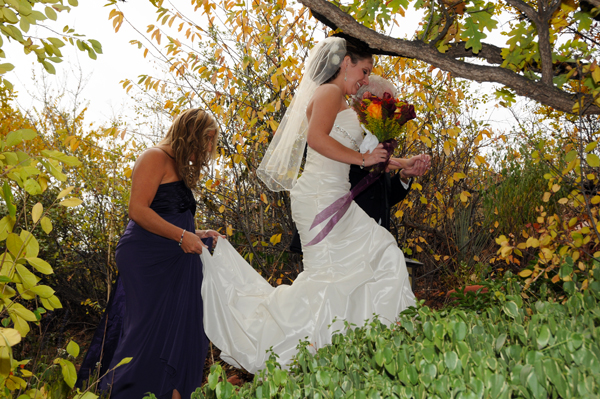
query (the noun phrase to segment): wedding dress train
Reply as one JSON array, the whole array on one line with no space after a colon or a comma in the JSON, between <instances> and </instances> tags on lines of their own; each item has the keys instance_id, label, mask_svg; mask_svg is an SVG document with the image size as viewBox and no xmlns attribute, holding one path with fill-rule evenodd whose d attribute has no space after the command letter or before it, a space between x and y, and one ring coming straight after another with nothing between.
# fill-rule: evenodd
<instances>
[{"instance_id":1,"label":"wedding dress train","mask_svg":"<svg viewBox=\"0 0 600 399\"><path fill-rule=\"evenodd\" d=\"M391 324L402 310L415 304L403 255L392 235L366 214L356 203L352 202L347 212L324 239L315 245L303 247L304 270L291 285L282 285L274 288L248 264L226 240L218 240L212 257L206 250L202 253L203 273L202 295L204 304L204 324L207 336L221 351L221 358L230 364L254 373L263 368L268 357L267 350L272 347L282 365L289 364L300 340L306 339L318 348L330 343L334 331L343 329L343 320L360 325L377 314L382 322ZM318 213L349 191L349 165L324 157L309 147L304 172L290 192L293 217L303 244L310 242L325 224L308 231ZM338 114L330 136L346 146L356 150L362 140L362 131L355 112L348 108Z\"/></svg>"}]
</instances>

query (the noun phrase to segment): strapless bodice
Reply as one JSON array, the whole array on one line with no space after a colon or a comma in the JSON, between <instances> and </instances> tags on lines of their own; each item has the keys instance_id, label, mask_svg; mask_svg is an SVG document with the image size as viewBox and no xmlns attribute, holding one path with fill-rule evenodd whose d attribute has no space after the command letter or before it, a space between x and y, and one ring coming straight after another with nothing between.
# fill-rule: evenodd
<instances>
[{"instance_id":1,"label":"strapless bodice","mask_svg":"<svg viewBox=\"0 0 600 399\"><path fill-rule=\"evenodd\" d=\"M159 214L173 214L182 213L188 210L194 215L196 208L196 203L192 192L185 184L183 180L160 184L155 196L150 206L150 208Z\"/></svg>"},{"instance_id":2,"label":"strapless bodice","mask_svg":"<svg viewBox=\"0 0 600 399\"><path fill-rule=\"evenodd\" d=\"M307 151L306 161L303 172L296 185L292 190L292 193L299 190L306 192L317 192L322 193L326 191L342 192L348 191L350 186L349 179L349 164L344 163L333 160L322 155L309 147ZM363 131L360 125L357 115L353 109L347 109L338 113L331 131L330 136L343 145L351 149L358 151L363 139ZM311 187L306 187L307 182Z\"/></svg>"}]
</instances>

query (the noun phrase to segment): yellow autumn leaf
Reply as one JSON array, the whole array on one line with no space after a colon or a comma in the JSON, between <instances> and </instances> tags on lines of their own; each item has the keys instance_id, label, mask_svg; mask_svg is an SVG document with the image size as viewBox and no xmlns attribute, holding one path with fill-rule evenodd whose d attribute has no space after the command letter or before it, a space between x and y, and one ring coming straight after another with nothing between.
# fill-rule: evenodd
<instances>
[{"instance_id":1,"label":"yellow autumn leaf","mask_svg":"<svg viewBox=\"0 0 600 399\"><path fill-rule=\"evenodd\" d=\"M45 217L42 217L40 224L43 230L46 234L49 234L52 230L52 224L51 220L47 217L43 216Z\"/></svg>"},{"instance_id":2,"label":"yellow autumn leaf","mask_svg":"<svg viewBox=\"0 0 600 399\"><path fill-rule=\"evenodd\" d=\"M563 205L567 203L568 201L568 199L566 198L561 198L558 202L559 204L563 204ZM600 197L598 197L599 199L600 201Z\"/></svg>"},{"instance_id":3,"label":"yellow autumn leaf","mask_svg":"<svg viewBox=\"0 0 600 399\"><path fill-rule=\"evenodd\" d=\"M585 152L589 152L593 150L597 147L597 141L593 141L586 145L585 150Z\"/></svg>"},{"instance_id":4,"label":"yellow autumn leaf","mask_svg":"<svg viewBox=\"0 0 600 399\"><path fill-rule=\"evenodd\" d=\"M57 199L63 198L64 197L70 193L74 188L75 187L71 186L61 191L57 197Z\"/></svg>"},{"instance_id":5,"label":"yellow autumn leaf","mask_svg":"<svg viewBox=\"0 0 600 399\"><path fill-rule=\"evenodd\" d=\"M526 243L527 247L532 247L536 248L539 247L539 240L533 237L529 237Z\"/></svg>"},{"instance_id":6,"label":"yellow autumn leaf","mask_svg":"<svg viewBox=\"0 0 600 399\"><path fill-rule=\"evenodd\" d=\"M261 193L260 198L265 204L268 204L267 198L265 194L263 193Z\"/></svg>"},{"instance_id":7,"label":"yellow autumn leaf","mask_svg":"<svg viewBox=\"0 0 600 399\"><path fill-rule=\"evenodd\" d=\"M543 199L543 202L548 202L551 196L551 193L549 192L545 192L542 199Z\"/></svg>"},{"instance_id":8,"label":"yellow autumn leaf","mask_svg":"<svg viewBox=\"0 0 600 399\"><path fill-rule=\"evenodd\" d=\"M502 257L506 257L512 253L513 248L509 246L505 246L500 249L500 253Z\"/></svg>"},{"instance_id":9,"label":"yellow autumn leaf","mask_svg":"<svg viewBox=\"0 0 600 399\"><path fill-rule=\"evenodd\" d=\"M231 225L228 225L226 229L226 232L227 236L232 236L233 234L233 230Z\"/></svg>"},{"instance_id":10,"label":"yellow autumn leaf","mask_svg":"<svg viewBox=\"0 0 600 399\"><path fill-rule=\"evenodd\" d=\"M555 183L552 187L552 191L555 192L557 192L561 187L560 185L556 184Z\"/></svg>"},{"instance_id":11,"label":"yellow autumn leaf","mask_svg":"<svg viewBox=\"0 0 600 399\"><path fill-rule=\"evenodd\" d=\"M281 240L281 238L282 234L275 234L270 238L270 242L274 245L278 244Z\"/></svg>"},{"instance_id":12,"label":"yellow autumn leaf","mask_svg":"<svg viewBox=\"0 0 600 399\"><path fill-rule=\"evenodd\" d=\"M471 197L471 194L469 192L465 191L464 191L460 193L460 198L462 202L467 202L469 197Z\"/></svg>"},{"instance_id":13,"label":"yellow autumn leaf","mask_svg":"<svg viewBox=\"0 0 600 399\"><path fill-rule=\"evenodd\" d=\"M447 155L445 156L450 156L451 151L449 142L447 141L445 141L443 147L444 153Z\"/></svg>"},{"instance_id":14,"label":"yellow autumn leaf","mask_svg":"<svg viewBox=\"0 0 600 399\"><path fill-rule=\"evenodd\" d=\"M590 154L587 154L586 159L587 163L592 167L599 167L600 165L600 158L595 154Z\"/></svg>"},{"instance_id":15,"label":"yellow autumn leaf","mask_svg":"<svg viewBox=\"0 0 600 399\"><path fill-rule=\"evenodd\" d=\"M600 196L597 195L595 196L591 199L591 203L593 204L597 204L600 203Z\"/></svg>"},{"instance_id":16,"label":"yellow autumn leaf","mask_svg":"<svg viewBox=\"0 0 600 399\"><path fill-rule=\"evenodd\" d=\"M219 213L223 213L225 210L225 206L223 205L222 204L219 208Z\"/></svg>"},{"instance_id":17,"label":"yellow autumn leaf","mask_svg":"<svg viewBox=\"0 0 600 399\"><path fill-rule=\"evenodd\" d=\"M426 136L422 135L424 136L419 136L420 140L429 148L433 147L432 146L432 143L430 139Z\"/></svg>"},{"instance_id":18,"label":"yellow autumn leaf","mask_svg":"<svg viewBox=\"0 0 600 399\"><path fill-rule=\"evenodd\" d=\"M525 269L518 273L520 277L526 278L530 276L533 273L532 270L528 269Z\"/></svg>"},{"instance_id":19,"label":"yellow autumn leaf","mask_svg":"<svg viewBox=\"0 0 600 399\"><path fill-rule=\"evenodd\" d=\"M592 71L592 77L595 83L596 81L596 83L600 82L600 66L596 65Z\"/></svg>"},{"instance_id":20,"label":"yellow autumn leaf","mask_svg":"<svg viewBox=\"0 0 600 399\"><path fill-rule=\"evenodd\" d=\"M466 176L465 174L460 172L456 172L455 174L454 172L453 178L456 182L457 181L463 178L466 178Z\"/></svg>"},{"instance_id":21,"label":"yellow autumn leaf","mask_svg":"<svg viewBox=\"0 0 600 399\"><path fill-rule=\"evenodd\" d=\"M60 202L60 205L67 207L75 207L80 205L83 201L80 199L72 197L64 200Z\"/></svg>"},{"instance_id":22,"label":"yellow autumn leaf","mask_svg":"<svg viewBox=\"0 0 600 399\"><path fill-rule=\"evenodd\" d=\"M32 209L32 219L34 223L37 223L43 213L43 205L39 202L37 203L36 203Z\"/></svg>"},{"instance_id":23,"label":"yellow autumn leaf","mask_svg":"<svg viewBox=\"0 0 600 399\"><path fill-rule=\"evenodd\" d=\"M9 346L11 347L17 344L21 341L21 337L20 333L16 330L11 328L0 328L0 347Z\"/></svg>"}]
</instances>

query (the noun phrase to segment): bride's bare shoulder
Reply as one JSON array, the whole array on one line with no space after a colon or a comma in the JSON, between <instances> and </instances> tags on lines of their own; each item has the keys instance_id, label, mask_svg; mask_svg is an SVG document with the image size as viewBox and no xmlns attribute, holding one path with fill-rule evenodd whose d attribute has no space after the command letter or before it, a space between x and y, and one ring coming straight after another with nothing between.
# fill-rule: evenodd
<instances>
[{"instance_id":1,"label":"bride's bare shoulder","mask_svg":"<svg viewBox=\"0 0 600 399\"><path fill-rule=\"evenodd\" d=\"M338 110L344 97L342 91L338 86L331 84L324 84L317 88L307 108L307 115L310 120L311 117L313 112L312 112L315 107L321 111L327 113L337 114Z\"/></svg>"},{"instance_id":2,"label":"bride's bare shoulder","mask_svg":"<svg viewBox=\"0 0 600 399\"><path fill-rule=\"evenodd\" d=\"M341 89L337 85L333 84L322 84L315 90L315 94L313 96L313 100L324 97L327 97L328 101L334 98L343 98L343 93Z\"/></svg>"}]
</instances>

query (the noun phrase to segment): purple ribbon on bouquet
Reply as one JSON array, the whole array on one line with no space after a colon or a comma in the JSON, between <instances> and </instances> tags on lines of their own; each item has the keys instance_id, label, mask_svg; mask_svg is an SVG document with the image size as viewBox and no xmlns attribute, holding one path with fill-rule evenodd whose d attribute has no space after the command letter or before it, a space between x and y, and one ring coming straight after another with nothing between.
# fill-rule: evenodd
<instances>
[{"instance_id":1,"label":"purple ribbon on bouquet","mask_svg":"<svg viewBox=\"0 0 600 399\"><path fill-rule=\"evenodd\" d=\"M386 169L389 163L389 158L398 144L395 139L390 139L382 143L388 154L387 160L376 165L369 174L362 179L359 183L346 194L327 207L316 216L309 230L311 230L329 218L330 219L323 229L305 246L315 245L324 239L338 222L344 215L348 209L351 203L359 194L381 177L382 174Z\"/></svg>"}]
</instances>

